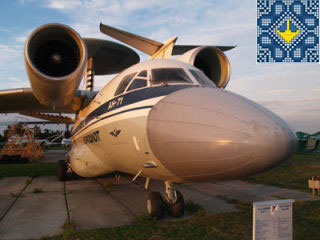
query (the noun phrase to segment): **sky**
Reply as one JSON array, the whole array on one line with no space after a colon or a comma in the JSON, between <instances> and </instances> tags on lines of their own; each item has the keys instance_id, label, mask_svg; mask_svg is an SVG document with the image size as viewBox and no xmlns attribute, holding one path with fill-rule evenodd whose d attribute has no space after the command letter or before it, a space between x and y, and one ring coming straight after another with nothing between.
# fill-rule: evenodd
<instances>
[{"instance_id":1,"label":"sky","mask_svg":"<svg viewBox=\"0 0 320 240\"><path fill-rule=\"evenodd\" d=\"M112 40L98 31L100 22L159 41L164 41L173 36L178 35L177 44L226 45L237 45L235 49L225 52L231 64L231 78L226 89L246 97L266 107L281 117L296 131L303 131L311 133L320 130L320 65L315 63L304 64L280 63L256 64L256 1L252 0L237 1L233 0L183 0L164 1L154 0L47 0L0 0L0 89L30 87L29 81L25 73L23 53L24 42L33 29L43 24L56 22L66 24L73 28L83 37L93 37ZM100 76L95 78L95 89L99 91L113 76ZM16 115L8 115L0 114L0 123L14 119L21 118ZM147 56L137 51L142 60L146 60Z\"/></svg>"}]
</instances>

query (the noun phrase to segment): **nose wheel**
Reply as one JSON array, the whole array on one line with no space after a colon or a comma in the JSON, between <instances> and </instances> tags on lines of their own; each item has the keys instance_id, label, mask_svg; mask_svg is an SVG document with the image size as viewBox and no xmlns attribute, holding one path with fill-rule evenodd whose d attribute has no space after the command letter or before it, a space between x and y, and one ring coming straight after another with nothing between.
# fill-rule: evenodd
<instances>
[{"instance_id":1,"label":"nose wheel","mask_svg":"<svg viewBox=\"0 0 320 240\"><path fill-rule=\"evenodd\" d=\"M147 209L148 213L151 217L155 217L156 219L160 219L164 217L164 212L167 211L170 216L178 218L179 217L183 216L184 212L184 198L181 192L175 189L170 182L166 181L165 182L165 186L166 190L164 199L162 196L159 192L153 192L149 193L147 201Z\"/></svg>"}]
</instances>

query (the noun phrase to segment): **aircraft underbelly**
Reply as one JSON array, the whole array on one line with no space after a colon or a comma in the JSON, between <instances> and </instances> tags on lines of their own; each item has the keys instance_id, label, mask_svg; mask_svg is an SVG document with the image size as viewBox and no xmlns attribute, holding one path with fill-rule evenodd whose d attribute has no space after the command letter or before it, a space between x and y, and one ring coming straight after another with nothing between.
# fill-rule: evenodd
<instances>
[{"instance_id":1,"label":"aircraft underbelly","mask_svg":"<svg viewBox=\"0 0 320 240\"><path fill-rule=\"evenodd\" d=\"M79 175L83 177L92 177L101 175L109 173L114 171L114 170L111 165L109 165L104 162L96 155L92 149L88 147L88 145L81 143L77 143L76 145L72 147L72 149L70 153L70 162L72 170Z\"/></svg>"}]
</instances>

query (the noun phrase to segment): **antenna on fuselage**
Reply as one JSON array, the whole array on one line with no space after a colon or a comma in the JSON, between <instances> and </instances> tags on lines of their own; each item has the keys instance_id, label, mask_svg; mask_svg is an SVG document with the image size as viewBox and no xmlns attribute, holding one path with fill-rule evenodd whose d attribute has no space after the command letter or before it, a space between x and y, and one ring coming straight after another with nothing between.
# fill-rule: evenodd
<instances>
[{"instance_id":1,"label":"antenna on fuselage","mask_svg":"<svg viewBox=\"0 0 320 240\"><path fill-rule=\"evenodd\" d=\"M161 59L170 58L172 54L173 48L178 36L175 36L162 43L137 35L109 26L100 23L100 31L105 34L111 37L129 45L149 55L150 55L150 59Z\"/></svg>"}]
</instances>

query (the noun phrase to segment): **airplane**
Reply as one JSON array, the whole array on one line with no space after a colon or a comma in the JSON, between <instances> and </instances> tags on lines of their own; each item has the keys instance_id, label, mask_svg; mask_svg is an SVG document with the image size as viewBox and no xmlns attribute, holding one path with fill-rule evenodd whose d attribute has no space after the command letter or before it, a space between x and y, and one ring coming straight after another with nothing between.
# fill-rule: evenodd
<instances>
[{"instance_id":1,"label":"airplane","mask_svg":"<svg viewBox=\"0 0 320 240\"><path fill-rule=\"evenodd\" d=\"M297 152L300 153L309 153L318 150L318 149L320 145L320 131L317 132L313 134L309 134L304 132L298 131L297 133L296 131L297 143Z\"/></svg>"},{"instance_id":2,"label":"airplane","mask_svg":"<svg viewBox=\"0 0 320 240\"><path fill-rule=\"evenodd\" d=\"M146 179L145 188L148 188L150 179L164 180L165 190L164 196L158 192L149 193L147 201L147 213L160 220L166 210L172 217L181 217L184 213L184 199L173 183L212 181L235 179L259 173L277 165L290 157L296 148L296 138L289 126L275 114L249 99L224 89L228 84L230 77L230 64L224 52L235 46L176 45L176 36L162 43L100 23L101 32L123 43L101 39L83 38L73 29L65 25L54 23L40 26L33 31L26 41L24 51L25 67L32 88L0 90L0 113L14 112L51 121L74 125L72 129L72 146L67 161L59 160L58 180L65 180L67 171L71 170L82 177L95 177L117 171L134 175L133 182L140 176ZM101 91L94 91L94 75L117 74ZM149 59L141 62L138 54L132 47L149 55ZM84 78L84 90L79 90L79 84ZM61 113L75 113L75 117L66 116ZM173 59L171 55L179 55Z\"/></svg>"}]
</instances>

